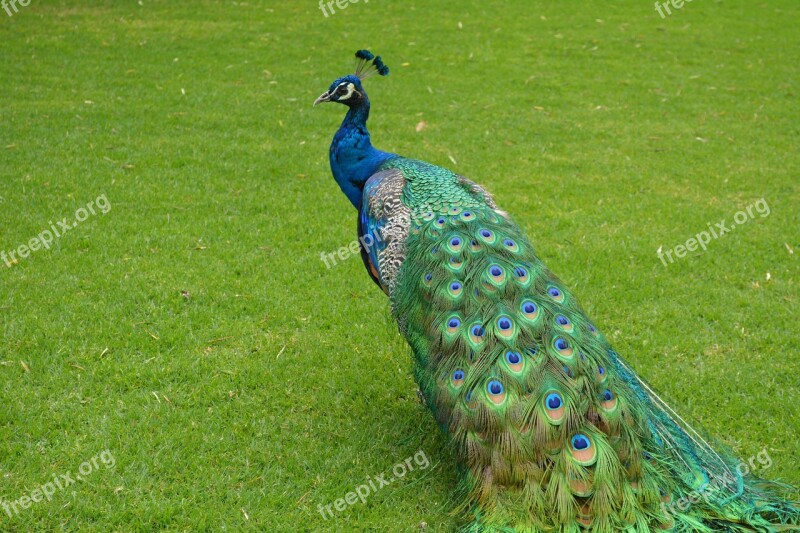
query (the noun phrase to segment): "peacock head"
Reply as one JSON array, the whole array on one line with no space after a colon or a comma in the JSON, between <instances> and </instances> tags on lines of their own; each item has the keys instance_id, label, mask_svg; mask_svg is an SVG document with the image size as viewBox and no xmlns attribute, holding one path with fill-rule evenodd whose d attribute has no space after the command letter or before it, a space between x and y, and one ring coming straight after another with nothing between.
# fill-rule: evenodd
<instances>
[{"instance_id":1,"label":"peacock head","mask_svg":"<svg viewBox=\"0 0 800 533\"><path fill-rule=\"evenodd\" d=\"M361 82L365 79L376 74L384 76L389 75L389 69L383 62L379 56L375 56L367 50L358 50L355 55L357 59L355 73L337 79L330 85L329 89L317 98L313 105L325 102L337 102L352 107L357 107L367 101L367 97Z\"/></svg>"}]
</instances>

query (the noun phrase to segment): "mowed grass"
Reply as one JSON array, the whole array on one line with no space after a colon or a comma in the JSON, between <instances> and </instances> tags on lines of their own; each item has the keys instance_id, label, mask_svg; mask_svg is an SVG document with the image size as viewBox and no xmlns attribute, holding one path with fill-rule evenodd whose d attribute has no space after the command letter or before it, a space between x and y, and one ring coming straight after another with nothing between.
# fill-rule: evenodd
<instances>
[{"instance_id":1,"label":"mowed grass","mask_svg":"<svg viewBox=\"0 0 800 533\"><path fill-rule=\"evenodd\" d=\"M574 291L616 348L678 411L746 459L766 448L773 463L762 475L799 484L800 224L797 2L696 1L662 19L649 2L578 3L370 1L324 17L316 2L33 2L11 17L0 10L0 251L12 251L103 194L111 210L90 216L46 248L0 271L0 501L13 502L107 450L116 462L12 516L0 509L0 531L255 531L450 530L455 465L432 418L418 401L408 351L393 326L385 296L374 286L356 257L326 269L319 255L348 245L355 235L355 213L330 176L326 151L345 109L310 104L337 77L351 71L354 50L367 47L383 55L393 74L368 81L373 141L378 147L445 165L487 186L530 236L543 259ZM666 267L655 254L679 244L763 198L771 210ZM421 450L431 462L325 520L318 510Z\"/></svg>"}]
</instances>

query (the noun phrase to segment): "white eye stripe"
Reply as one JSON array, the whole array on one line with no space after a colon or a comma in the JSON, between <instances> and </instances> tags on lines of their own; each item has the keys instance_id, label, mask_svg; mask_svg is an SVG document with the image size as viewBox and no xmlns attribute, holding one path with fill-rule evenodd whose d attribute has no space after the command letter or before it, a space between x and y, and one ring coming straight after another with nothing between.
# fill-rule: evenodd
<instances>
[{"instance_id":1,"label":"white eye stripe","mask_svg":"<svg viewBox=\"0 0 800 533\"><path fill-rule=\"evenodd\" d=\"M355 92L355 87L353 83L348 82L346 86L346 87L348 91L346 95L340 96L337 95L337 99L340 101L349 99L356 91ZM337 87L337 94L338 92L338 88L344 86L344 82Z\"/></svg>"}]
</instances>

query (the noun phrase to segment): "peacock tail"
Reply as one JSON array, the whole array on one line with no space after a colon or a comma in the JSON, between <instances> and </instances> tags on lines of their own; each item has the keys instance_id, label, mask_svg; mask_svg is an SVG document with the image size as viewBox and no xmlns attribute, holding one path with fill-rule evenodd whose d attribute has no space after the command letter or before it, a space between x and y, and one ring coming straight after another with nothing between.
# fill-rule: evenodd
<instances>
[{"instance_id":1,"label":"peacock tail","mask_svg":"<svg viewBox=\"0 0 800 533\"><path fill-rule=\"evenodd\" d=\"M415 355L415 377L439 425L449 436L463 467L464 508L475 520L466 531L633 531L672 530L676 531L767 530L774 524L798 524L799 510L741 474L736 458L719 454L685 424L635 374L581 309L574 295L544 266L521 231L480 187L452 173L417 161L396 158L383 167L399 170L406 182L401 199L411 216L404 259L390 294L393 312ZM703 493L685 512L670 503Z\"/></svg>"},{"instance_id":2,"label":"peacock tail","mask_svg":"<svg viewBox=\"0 0 800 533\"><path fill-rule=\"evenodd\" d=\"M687 532L800 530L800 505L784 498L784 487L756 478L731 454L712 447L640 379L578 305L575 295L541 263L528 239L483 187L444 168L376 150L356 133L364 128L370 105L357 76L338 79L318 101L335 101L336 95L351 108L331 147L331 164L337 181L359 211L358 228L363 260L372 278L389 295L393 314L414 355L415 376L423 396L459 459L461 504L456 511L466 518L463 532L646 532L659 530Z\"/></svg>"}]
</instances>

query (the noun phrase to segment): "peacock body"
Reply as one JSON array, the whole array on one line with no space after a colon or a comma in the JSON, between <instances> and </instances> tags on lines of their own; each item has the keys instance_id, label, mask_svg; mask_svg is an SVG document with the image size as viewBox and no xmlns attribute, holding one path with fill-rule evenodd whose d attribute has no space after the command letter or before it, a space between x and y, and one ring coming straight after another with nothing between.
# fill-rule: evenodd
<instances>
[{"instance_id":1,"label":"peacock body","mask_svg":"<svg viewBox=\"0 0 800 533\"><path fill-rule=\"evenodd\" d=\"M460 461L463 499L459 511L466 519L464 531L597 532L670 530L691 532L800 530L800 507L782 496L781 487L745 473L735 456L717 451L675 413L639 378L582 310L573 294L541 263L527 238L483 187L444 168L374 149L366 128L370 103L360 81L371 74L389 74L381 59L359 50L356 74L337 79L316 102L335 101L350 108L331 146L330 157L334 178L359 212L358 227L364 263L372 278L389 296L394 316L415 357L415 377L426 401Z\"/></svg>"}]
</instances>

